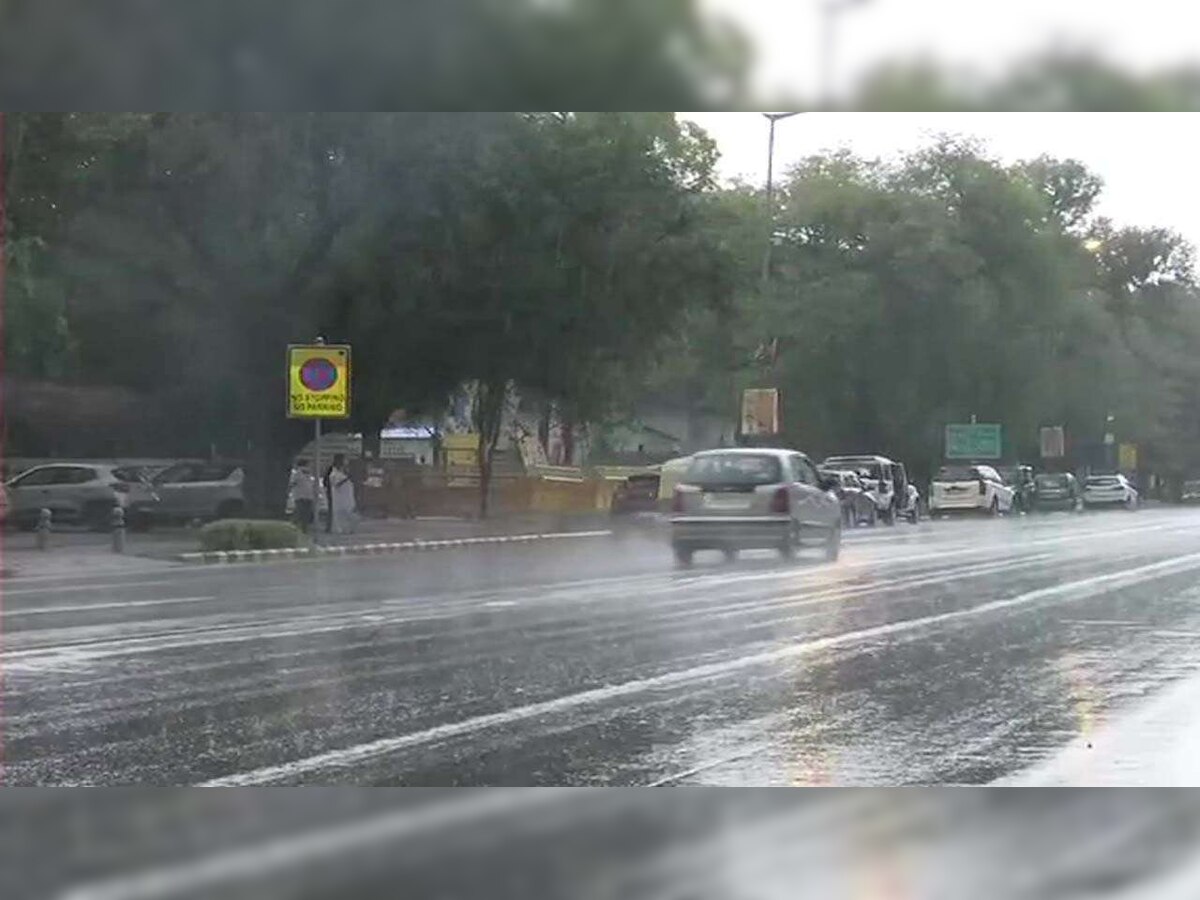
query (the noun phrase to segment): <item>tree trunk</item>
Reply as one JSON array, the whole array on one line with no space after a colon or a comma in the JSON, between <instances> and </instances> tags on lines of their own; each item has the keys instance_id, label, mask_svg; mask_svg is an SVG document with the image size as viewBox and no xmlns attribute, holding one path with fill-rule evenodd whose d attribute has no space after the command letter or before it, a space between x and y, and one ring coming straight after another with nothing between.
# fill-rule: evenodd
<instances>
[{"instance_id":1,"label":"tree trunk","mask_svg":"<svg viewBox=\"0 0 1200 900\"><path fill-rule=\"evenodd\" d=\"M291 466L295 454L312 437L313 427L311 422L286 419L276 405L261 409L258 418L250 427L251 438L247 443L243 487L246 510L251 515L268 518L282 518L285 513L286 501ZM265 396L279 395L270 391L264 391Z\"/></svg>"},{"instance_id":2,"label":"tree trunk","mask_svg":"<svg viewBox=\"0 0 1200 900\"><path fill-rule=\"evenodd\" d=\"M571 466L575 464L575 423L573 414L568 413L563 415L561 422L561 426L563 454L563 465L567 466Z\"/></svg>"},{"instance_id":3,"label":"tree trunk","mask_svg":"<svg viewBox=\"0 0 1200 900\"><path fill-rule=\"evenodd\" d=\"M477 454L480 477L479 515L481 519L488 518L494 454L499 437L508 387L506 381L479 381L472 410L474 427L478 436Z\"/></svg>"},{"instance_id":4,"label":"tree trunk","mask_svg":"<svg viewBox=\"0 0 1200 900\"><path fill-rule=\"evenodd\" d=\"M538 421L537 438L544 458L549 459L549 447L551 422L553 407L552 401L547 400L543 400L541 414Z\"/></svg>"}]
</instances>

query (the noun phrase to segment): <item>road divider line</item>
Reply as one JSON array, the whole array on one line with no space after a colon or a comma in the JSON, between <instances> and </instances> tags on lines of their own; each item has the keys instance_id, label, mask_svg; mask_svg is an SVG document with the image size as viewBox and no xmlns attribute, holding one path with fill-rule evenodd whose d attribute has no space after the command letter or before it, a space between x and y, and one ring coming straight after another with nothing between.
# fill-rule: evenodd
<instances>
[{"instance_id":1,"label":"road divider line","mask_svg":"<svg viewBox=\"0 0 1200 900\"><path fill-rule=\"evenodd\" d=\"M66 606L54 606L15 610L7 609L0 613L0 622L19 617L35 616L144 607L194 603L217 600L217 595L198 596L110 602L91 604L78 604Z\"/></svg>"},{"instance_id":2,"label":"road divider line","mask_svg":"<svg viewBox=\"0 0 1200 900\"><path fill-rule=\"evenodd\" d=\"M579 531L470 537L466 538L425 540L419 539L403 542L321 546L264 550L208 551L179 554L178 560L185 563L204 564L222 564L246 562L263 562L375 555L398 552L447 550L473 546L541 541L606 537L614 533L610 530Z\"/></svg>"},{"instance_id":3,"label":"road divider line","mask_svg":"<svg viewBox=\"0 0 1200 900\"><path fill-rule=\"evenodd\" d=\"M101 591L129 587L146 587L168 585L176 583L174 580L166 579L119 582L111 583L91 583L80 585L34 587L26 588L11 588L7 586L0 586L0 598L37 594L51 593L55 594L94 591Z\"/></svg>"},{"instance_id":4,"label":"road divider line","mask_svg":"<svg viewBox=\"0 0 1200 900\"><path fill-rule=\"evenodd\" d=\"M1200 553L1193 553L1124 571L1086 578L959 610L875 626L659 675L601 687L445 724L406 734L333 750L297 760L211 779L201 786L246 786L271 784L370 763L397 752L494 728L503 727L653 691L674 689L721 678L751 668L795 660L830 649L927 628L1054 599L1081 600L1111 590L1200 568Z\"/></svg>"}]
</instances>

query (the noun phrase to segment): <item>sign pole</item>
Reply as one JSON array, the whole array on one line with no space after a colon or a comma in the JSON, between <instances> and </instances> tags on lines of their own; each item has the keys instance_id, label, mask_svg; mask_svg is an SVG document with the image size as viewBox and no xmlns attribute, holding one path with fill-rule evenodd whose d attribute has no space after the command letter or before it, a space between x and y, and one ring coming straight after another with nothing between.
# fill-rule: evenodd
<instances>
[{"instance_id":1,"label":"sign pole","mask_svg":"<svg viewBox=\"0 0 1200 900\"><path fill-rule=\"evenodd\" d=\"M321 469L321 418L317 416L314 420L314 480L313 514L314 518L313 529L313 537L314 545L319 545L321 531L319 509L319 499L326 495L325 487ZM332 530L332 508L331 497L327 501L327 514L329 518L330 530ZM324 346L325 340L323 336L318 335L313 343Z\"/></svg>"},{"instance_id":2,"label":"sign pole","mask_svg":"<svg viewBox=\"0 0 1200 900\"><path fill-rule=\"evenodd\" d=\"M319 512L319 499L325 495L325 491L321 469L321 419L317 417L314 421L314 471L313 482L314 486L313 509L313 542L315 546L320 543L321 523ZM327 515L332 516L332 510L327 508Z\"/></svg>"},{"instance_id":3,"label":"sign pole","mask_svg":"<svg viewBox=\"0 0 1200 900\"><path fill-rule=\"evenodd\" d=\"M312 418L314 427L313 451L314 485L313 508L313 545L321 544L320 529L319 501L325 494L321 454L322 418L350 418L351 346L344 344L328 345L323 336L317 336L313 344L303 345L289 344L287 356L287 414L289 418ZM326 512L332 525L332 503L330 499Z\"/></svg>"}]
</instances>

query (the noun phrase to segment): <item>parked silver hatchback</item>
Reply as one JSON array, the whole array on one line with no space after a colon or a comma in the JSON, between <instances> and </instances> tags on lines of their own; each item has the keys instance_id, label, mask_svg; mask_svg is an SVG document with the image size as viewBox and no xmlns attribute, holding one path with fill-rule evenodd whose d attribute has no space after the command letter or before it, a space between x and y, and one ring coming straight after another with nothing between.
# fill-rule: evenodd
<instances>
[{"instance_id":1,"label":"parked silver hatchback","mask_svg":"<svg viewBox=\"0 0 1200 900\"><path fill-rule=\"evenodd\" d=\"M53 521L83 524L97 530L109 528L113 508L119 506L125 510L127 523L132 527L148 526L160 500L152 488L133 467L123 467L99 463L81 462L47 464L31 468L11 479L6 486L8 518L22 528L33 529L42 508L50 509Z\"/></svg>"},{"instance_id":2,"label":"parked silver hatchback","mask_svg":"<svg viewBox=\"0 0 1200 900\"><path fill-rule=\"evenodd\" d=\"M718 549L732 560L741 549L777 549L784 558L793 558L803 545L821 546L828 560L836 560L840 550L842 515L839 501L826 477L821 475L806 454L786 449L742 448L707 451L695 454L674 492L671 518L672 544L677 563L690 566L695 550Z\"/></svg>"}]
</instances>

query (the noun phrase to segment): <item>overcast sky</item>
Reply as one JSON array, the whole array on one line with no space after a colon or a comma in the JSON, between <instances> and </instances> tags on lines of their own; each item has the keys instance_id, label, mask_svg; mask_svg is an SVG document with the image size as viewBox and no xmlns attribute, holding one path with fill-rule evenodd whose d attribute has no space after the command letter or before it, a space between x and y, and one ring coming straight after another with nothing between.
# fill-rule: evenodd
<instances>
[{"instance_id":1,"label":"overcast sky","mask_svg":"<svg viewBox=\"0 0 1200 900\"><path fill-rule=\"evenodd\" d=\"M967 66L984 74L1000 72L1027 54L1053 47L1097 52L1132 70L1141 71L1200 58L1200 5L1190 0L1005 0L1001 3L978 0L828 0L851 6L837 16L836 85L842 92L864 72L884 60L917 56L929 57L953 66ZM812 96L818 80L819 7L825 0L701 0L701 6L736 23L755 45L757 61L755 82L760 92Z\"/></svg>"},{"instance_id":2,"label":"overcast sky","mask_svg":"<svg viewBox=\"0 0 1200 900\"><path fill-rule=\"evenodd\" d=\"M1106 181L1098 211L1122 224L1171 227L1200 247L1200 114L1070 113L804 113L777 125L775 162L777 174L810 154L843 147L867 157L890 157L932 142L941 133L980 138L990 152L1005 162L1046 154L1080 160ZM720 172L724 178L740 177L758 185L766 180L767 124L759 113L685 113L680 116L697 122L715 138L722 153Z\"/></svg>"}]
</instances>

